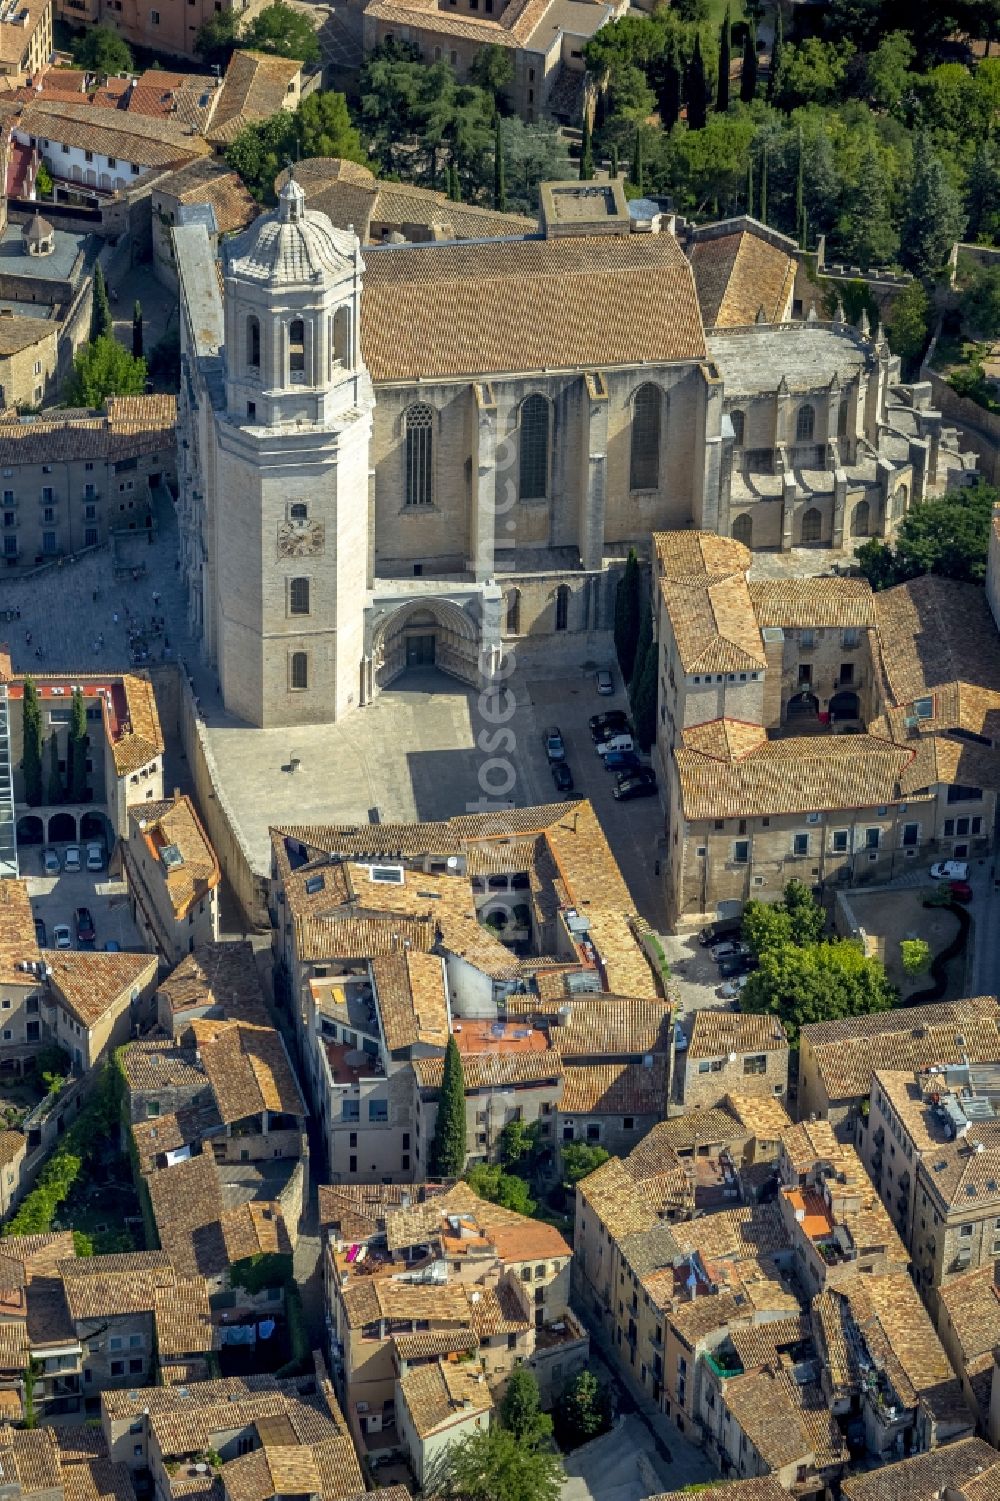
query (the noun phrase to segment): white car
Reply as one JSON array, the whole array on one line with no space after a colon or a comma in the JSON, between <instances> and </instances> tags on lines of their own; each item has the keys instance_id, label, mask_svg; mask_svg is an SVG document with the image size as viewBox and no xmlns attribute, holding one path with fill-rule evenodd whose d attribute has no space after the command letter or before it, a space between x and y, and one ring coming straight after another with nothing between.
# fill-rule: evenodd
<instances>
[{"instance_id":1,"label":"white car","mask_svg":"<svg viewBox=\"0 0 1000 1501\"><path fill-rule=\"evenodd\" d=\"M58 853L54 848L46 848L42 853L43 867L45 874L50 875L58 874L62 868Z\"/></svg>"},{"instance_id":2,"label":"white car","mask_svg":"<svg viewBox=\"0 0 1000 1501\"><path fill-rule=\"evenodd\" d=\"M70 927L65 924L58 924L53 927L52 933L53 947L58 950L72 949L72 936Z\"/></svg>"},{"instance_id":3,"label":"white car","mask_svg":"<svg viewBox=\"0 0 1000 1501\"><path fill-rule=\"evenodd\" d=\"M933 864L930 870L931 879L945 881L967 881L969 872L968 863L963 861L950 860Z\"/></svg>"},{"instance_id":4,"label":"white car","mask_svg":"<svg viewBox=\"0 0 1000 1501\"><path fill-rule=\"evenodd\" d=\"M597 693L603 696L609 696L614 694L615 689L613 675L611 671L606 669L596 671L595 678Z\"/></svg>"},{"instance_id":5,"label":"white car","mask_svg":"<svg viewBox=\"0 0 1000 1501\"><path fill-rule=\"evenodd\" d=\"M722 999L730 1001L738 999L747 983L749 976L742 975L724 983L717 990L717 995Z\"/></svg>"},{"instance_id":6,"label":"white car","mask_svg":"<svg viewBox=\"0 0 1000 1501\"><path fill-rule=\"evenodd\" d=\"M68 872L78 872L82 869L81 848L77 845L70 845L65 849L64 860L64 869Z\"/></svg>"},{"instance_id":7,"label":"white car","mask_svg":"<svg viewBox=\"0 0 1000 1501\"><path fill-rule=\"evenodd\" d=\"M104 849L100 843L94 842L87 845L86 854L86 867L88 871L92 872L104 870Z\"/></svg>"}]
</instances>

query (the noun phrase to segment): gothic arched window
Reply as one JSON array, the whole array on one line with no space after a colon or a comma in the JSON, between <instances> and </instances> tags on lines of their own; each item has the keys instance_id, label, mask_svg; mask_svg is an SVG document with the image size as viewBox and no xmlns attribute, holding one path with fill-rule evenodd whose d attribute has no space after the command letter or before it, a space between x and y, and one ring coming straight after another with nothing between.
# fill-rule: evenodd
<instances>
[{"instance_id":1,"label":"gothic arched window","mask_svg":"<svg viewBox=\"0 0 1000 1501\"><path fill-rule=\"evenodd\" d=\"M855 537L865 537L869 536L870 518L870 506L868 500L862 500L855 506L852 518L851 535Z\"/></svg>"},{"instance_id":2,"label":"gothic arched window","mask_svg":"<svg viewBox=\"0 0 1000 1501\"><path fill-rule=\"evenodd\" d=\"M259 319L255 316L251 316L247 322L247 364L252 369L259 369L261 361L261 343Z\"/></svg>"},{"instance_id":3,"label":"gothic arched window","mask_svg":"<svg viewBox=\"0 0 1000 1501\"><path fill-rule=\"evenodd\" d=\"M289 326L289 371L293 378L297 375L304 376L305 370L305 338L304 321L300 319L293 319Z\"/></svg>"},{"instance_id":4,"label":"gothic arched window","mask_svg":"<svg viewBox=\"0 0 1000 1501\"><path fill-rule=\"evenodd\" d=\"M528 397L522 405L520 416L519 461L519 492L521 500L544 499L548 492L549 442L549 402L542 396L537 394Z\"/></svg>"},{"instance_id":5,"label":"gothic arched window","mask_svg":"<svg viewBox=\"0 0 1000 1501\"><path fill-rule=\"evenodd\" d=\"M822 520L820 511L815 508L809 508L802 517L801 540L804 545L821 541L821 530Z\"/></svg>"},{"instance_id":6,"label":"gothic arched window","mask_svg":"<svg viewBox=\"0 0 1000 1501\"><path fill-rule=\"evenodd\" d=\"M734 435L734 445L741 448L744 444L745 426L745 415L743 411L739 410L735 410L729 413Z\"/></svg>"},{"instance_id":7,"label":"gothic arched window","mask_svg":"<svg viewBox=\"0 0 1000 1501\"><path fill-rule=\"evenodd\" d=\"M813 441L815 425L815 411L812 405L806 403L798 409L796 421L796 441L801 443Z\"/></svg>"},{"instance_id":8,"label":"gothic arched window","mask_svg":"<svg viewBox=\"0 0 1000 1501\"><path fill-rule=\"evenodd\" d=\"M633 400L630 463L630 490L649 490L657 488L659 480L661 408L662 396L659 387L649 382L638 389Z\"/></svg>"},{"instance_id":9,"label":"gothic arched window","mask_svg":"<svg viewBox=\"0 0 1000 1501\"><path fill-rule=\"evenodd\" d=\"M404 415L405 447L405 505L410 506L429 506L433 504L433 472L432 468L433 420L433 408L421 403L410 407Z\"/></svg>"},{"instance_id":10,"label":"gothic arched window","mask_svg":"<svg viewBox=\"0 0 1000 1501\"><path fill-rule=\"evenodd\" d=\"M733 522L732 531L733 539L748 547L752 547L752 518L745 513L736 517Z\"/></svg>"}]
</instances>

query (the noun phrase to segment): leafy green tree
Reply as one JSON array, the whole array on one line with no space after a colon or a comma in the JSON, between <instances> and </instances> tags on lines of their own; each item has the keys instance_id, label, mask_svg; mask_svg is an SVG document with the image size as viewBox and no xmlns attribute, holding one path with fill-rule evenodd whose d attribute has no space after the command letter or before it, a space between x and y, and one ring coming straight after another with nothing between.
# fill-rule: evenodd
<instances>
[{"instance_id":1,"label":"leafy green tree","mask_svg":"<svg viewBox=\"0 0 1000 1501\"><path fill-rule=\"evenodd\" d=\"M512 50L489 43L477 52L469 69L470 81L492 97L496 109L502 109L506 103L506 91L515 76Z\"/></svg>"},{"instance_id":2,"label":"leafy green tree","mask_svg":"<svg viewBox=\"0 0 1000 1501\"><path fill-rule=\"evenodd\" d=\"M460 1178L464 1168L466 1157L466 1116L463 1065L454 1036L449 1036L444 1059L442 1085L439 1094L435 1130L431 1145L431 1171L437 1177L444 1179Z\"/></svg>"},{"instance_id":3,"label":"leafy green tree","mask_svg":"<svg viewBox=\"0 0 1000 1501\"><path fill-rule=\"evenodd\" d=\"M49 763L46 800L49 805L56 805L62 802L64 792L59 762L58 738L54 730L49 738Z\"/></svg>"},{"instance_id":4,"label":"leafy green tree","mask_svg":"<svg viewBox=\"0 0 1000 1501\"><path fill-rule=\"evenodd\" d=\"M865 955L860 944L844 939L799 947L793 943L764 950L757 969L748 978L741 996L741 1010L773 1014L781 1021L794 1045L802 1025L890 1009L898 995L887 979L882 964Z\"/></svg>"},{"instance_id":5,"label":"leafy green tree","mask_svg":"<svg viewBox=\"0 0 1000 1501\"><path fill-rule=\"evenodd\" d=\"M592 136L589 112L584 117L579 170L580 180L587 181L592 180L594 176L594 160Z\"/></svg>"},{"instance_id":6,"label":"leafy green tree","mask_svg":"<svg viewBox=\"0 0 1000 1501\"><path fill-rule=\"evenodd\" d=\"M904 95L911 83L910 66L915 55L915 50L907 34L902 31L892 31L882 38L874 52L865 58L866 87L873 103L883 110L898 111Z\"/></svg>"},{"instance_id":7,"label":"leafy green tree","mask_svg":"<svg viewBox=\"0 0 1000 1501\"><path fill-rule=\"evenodd\" d=\"M623 573L617 584L614 629L616 650L623 679L628 684L634 667L640 627L641 595L642 584L639 566L635 550L630 548Z\"/></svg>"},{"instance_id":8,"label":"leafy green tree","mask_svg":"<svg viewBox=\"0 0 1000 1501\"><path fill-rule=\"evenodd\" d=\"M507 203L503 141L501 123L499 115L496 120L494 146L494 208L499 212L506 211Z\"/></svg>"},{"instance_id":9,"label":"leafy green tree","mask_svg":"<svg viewBox=\"0 0 1000 1501\"><path fill-rule=\"evenodd\" d=\"M556 1405L556 1428L562 1447L575 1447L597 1436L610 1426L610 1407L608 1395L591 1369L584 1369L578 1373Z\"/></svg>"},{"instance_id":10,"label":"leafy green tree","mask_svg":"<svg viewBox=\"0 0 1000 1501\"><path fill-rule=\"evenodd\" d=\"M927 972L930 968L932 960L932 951L930 945L924 939L903 939L900 944L902 962L905 973L911 977L916 977Z\"/></svg>"},{"instance_id":11,"label":"leafy green tree","mask_svg":"<svg viewBox=\"0 0 1000 1501\"><path fill-rule=\"evenodd\" d=\"M886 325L886 331L892 351L900 356L908 373L913 371L927 345L930 329L930 303L925 289L919 280L914 279L893 303Z\"/></svg>"},{"instance_id":12,"label":"leafy green tree","mask_svg":"<svg viewBox=\"0 0 1000 1501\"><path fill-rule=\"evenodd\" d=\"M728 3L720 29L718 79L715 108L718 113L728 112L730 93L731 43L731 7Z\"/></svg>"},{"instance_id":13,"label":"leafy green tree","mask_svg":"<svg viewBox=\"0 0 1000 1501\"><path fill-rule=\"evenodd\" d=\"M425 1481L425 1491L448 1501L559 1501L564 1471L559 1457L549 1449L520 1443L513 1433L501 1427L474 1432L446 1447Z\"/></svg>"},{"instance_id":14,"label":"leafy green tree","mask_svg":"<svg viewBox=\"0 0 1000 1501\"><path fill-rule=\"evenodd\" d=\"M814 36L799 43L787 45L783 48L781 88L777 100L785 110L812 103L829 106L839 97L845 86L848 62L854 53L849 44L825 42Z\"/></svg>"},{"instance_id":15,"label":"leafy green tree","mask_svg":"<svg viewBox=\"0 0 1000 1501\"><path fill-rule=\"evenodd\" d=\"M791 941L801 946L819 942L827 920L824 909L816 899L810 887L798 879L793 879L786 883L783 894L783 905L789 916Z\"/></svg>"},{"instance_id":16,"label":"leafy green tree","mask_svg":"<svg viewBox=\"0 0 1000 1501\"><path fill-rule=\"evenodd\" d=\"M365 164L368 158L359 132L351 120L344 94L333 91L317 91L303 98L292 115L299 154L303 157L334 157Z\"/></svg>"},{"instance_id":17,"label":"leafy green tree","mask_svg":"<svg viewBox=\"0 0 1000 1501\"><path fill-rule=\"evenodd\" d=\"M901 523L893 547L874 541L858 549L857 556L862 572L874 589L881 589L926 573L931 573L963 581L983 582L986 572L989 538L993 506L1000 498L1000 492L982 482L927 501L909 510Z\"/></svg>"},{"instance_id":18,"label":"leafy green tree","mask_svg":"<svg viewBox=\"0 0 1000 1501\"><path fill-rule=\"evenodd\" d=\"M682 102L684 67L678 35L675 30L671 35L658 76L657 101L661 122L664 130L669 132L678 121Z\"/></svg>"},{"instance_id":19,"label":"leafy green tree","mask_svg":"<svg viewBox=\"0 0 1000 1501\"><path fill-rule=\"evenodd\" d=\"M961 195L948 174L940 157L926 149L926 142L922 142L916 158L916 168L909 198L902 240L904 261L919 275L932 276L942 272L947 262L952 246L965 229L966 217Z\"/></svg>"},{"instance_id":20,"label":"leafy green tree","mask_svg":"<svg viewBox=\"0 0 1000 1501\"><path fill-rule=\"evenodd\" d=\"M228 65L239 36L239 13L234 10L215 12L200 26L194 41L194 51L206 66L217 66L224 70Z\"/></svg>"},{"instance_id":21,"label":"leafy green tree","mask_svg":"<svg viewBox=\"0 0 1000 1501\"><path fill-rule=\"evenodd\" d=\"M321 56L319 42L314 25L307 15L295 10L283 0L274 0L257 14L237 41L238 46L297 60L308 65L318 64Z\"/></svg>"},{"instance_id":22,"label":"leafy green tree","mask_svg":"<svg viewBox=\"0 0 1000 1501\"><path fill-rule=\"evenodd\" d=\"M539 200L538 187L541 182L563 180L571 175L567 144L555 126L547 124L528 124L516 116L503 119L503 146L505 186L508 210L531 214L537 212ZM490 180L486 185L488 190L493 187Z\"/></svg>"},{"instance_id":23,"label":"leafy green tree","mask_svg":"<svg viewBox=\"0 0 1000 1501\"><path fill-rule=\"evenodd\" d=\"M567 1183L574 1184L593 1173L609 1158L609 1154L604 1148L581 1142L574 1142L563 1145L562 1152L563 1175Z\"/></svg>"},{"instance_id":24,"label":"leafy green tree","mask_svg":"<svg viewBox=\"0 0 1000 1501\"><path fill-rule=\"evenodd\" d=\"M35 806L43 803L42 764L43 734L41 709L36 685L33 679L27 677L24 682L22 705L22 736L23 742L22 761L25 789L25 801L30 805Z\"/></svg>"},{"instance_id":25,"label":"leafy green tree","mask_svg":"<svg viewBox=\"0 0 1000 1501\"><path fill-rule=\"evenodd\" d=\"M477 1162L466 1172L466 1180L476 1193L481 1197L528 1217L533 1214L537 1206L531 1196L527 1182L517 1174L504 1172L500 1165Z\"/></svg>"},{"instance_id":26,"label":"leafy green tree","mask_svg":"<svg viewBox=\"0 0 1000 1501\"><path fill-rule=\"evenodd\" d=\"M89 739L87 728L86 708L82 692L75 688L72 698L67 760L67 783L70 800L79 803L86 801L88 790L87 768L86 764Z\"/></svg>"},{"instance_id":27,"label":"leafy green tree","mask_svg":"<svg viewBox=\"0 0 1000 1501\"><path fill-rule=\"evenodd\" d=\"M744 908L741 933L743 939L758 958L764 953L791 943L791 921L789 913L782 902L769 903L754 899L748 902Z\"/></svg>"},{"instance_id":28,"label":"leafy green tree","mask_svg":"<svg viewBox=\"0 0 1000 1501\"><path fill-rule=\"evenodd\" d=\"M705 127L707 117L708 97L708 86L701 46L700 34L696 34L693 51L688 65L686 86L687 118L689 129L699 130Z\"/></svg>"},{"instance_id":29,"label":"leafy green tree","mask_svg":"<svg viewBox=\"0 0 1000 1501\"><path fill-rule=\"evenodd\" d=\"M109 298L103 269L99 262L95 266L92 285L91 324L90 339L93 341L103 336L111 336L113 324Z\"/></svg>"},{"instance_id":30,"label":"leafy green tree","mask_svg":"<svg viewBox=\"0 0 1000 1501\"><path fill-rule=\"evenodd\" d=\"M130 49L114 29L100 25L89 27L74 38L71 49L73 61L76 66L104 78L110 75L133 71L134 60Z\"/></svg>"},{"instance_id":31,"label":"leafy green tree","mask_svg":"<svg viewBox=\"0 0 1000 1501\"><path fill-rule=\"evenodd\" d=\"M516 1168L530 1165L539 1152L540 1144L540 1135L537 1122L528 1126L522 1119L509 1121L501 1132L499 1142L500 1161L505 1168Z\"/></svg>"},{"instance_id":32,"label":"leafy green tree","mask_svg":"<svg viewBox=\"0 0 1000 1501\"><path fill-rule=\"evenodd\" d=\"M54 183L49 165L43 158L39 163L35 178L36 192L43 198L50 198L53 192Z\"/></svg>"},{"instance_id":33,"label":"leafy green tree","mask_svg":"<svg viewBox=\"0 0 1000 1501\"><path fill-rule=\"evenodd\" d=\"M756 96L758 76L757 35L755 26L752 21L747 24L744 39L741 73L740 96L742 101L747 104L751 103Z\"/></svg>"},{"instance_id":34,"label":"leafy green tree","mask_svg":"<svg viewBox=\"0 0 1000 1501\"><path fill-rule=\"evenodd\" d=\"M637 125L634 138L634 146L630 168L630 178L640 196L644 193L645 179L643 137L643 130L641 125Z\"/></svg>"},{"instance_id":35,"label":"leafy green tree","mask_svg":"<svg viewBox=\"0 0 1000 1501\"><path fill-rule=\"evenodd\" d=\"M519 1443L534 1447L552 1432L552 1419L542 1412L538 1384L533 1374L523 1366L517 1366L509 1377L499 1408L499 1416L502 1427L513 1435Z\"/></svg>"},{"instance_id":36,"label":"leafy green tree","mask_svg":"<svg viewBox=\"0 0 1000 1501\"><path fill-rule=\"evenodd\" d=\"M609 173L612 180L618 179L619 171L619 150L617 144L612 144L610 148L609 159Z\"/></svg>"},{"instance_id":37,"label":"leafy green tree","mask_svg":"<svg viewBox=\"0 0 1000 1501\"><path fill-rule=\"evenodd\" d=\"M134 358L139 359L143 358L143 317L141 304L138 298L134 304L132 326L132 353Z\"/></svg>"},{"instance_id":38,"label":"leafy green tree","mask_svg":"<svg viewBox=\"0 0 1000 1501\"><path fill-rule=\"evenodd\" d=\"M250 193L261 203L274 200L274 181L289 159L302 156L331 156L366 164L367 156L358 131L351 121L344 96L335 92L317 92L303 99L294 112L280 111L269 119L245 127L230 144L226 153L227 164L237 172Z\"/></svg>"},{"instance_id":39,"label":"leafy green tree","mask_svg":"<svg viewBox=\"0 0 1000 1501\"><path fill-rule=\"evenodd\" d=\"M69 406L101 408L108 396L143 394L147 375L145 360L137 360L112 337L105 335L78 350L74 358L73 372L67 383L65 398Z\"/></svg>"}]
</instances>

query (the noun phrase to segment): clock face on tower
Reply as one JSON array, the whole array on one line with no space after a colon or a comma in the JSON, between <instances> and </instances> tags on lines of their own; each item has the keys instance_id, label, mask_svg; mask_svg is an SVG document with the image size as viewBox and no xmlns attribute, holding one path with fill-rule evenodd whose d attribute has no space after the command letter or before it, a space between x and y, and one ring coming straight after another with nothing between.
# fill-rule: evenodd
<instances>
[{"instance_id":1,"label":"clock face on tower","mask_svg":"<svg viewBox=\"0 0 1000 1501\"><path fill-rule=\"evenodd\" d=\"M277 552L279 557L294 558L320 555L324 551L325 541L325 528L322 522L314 520L285 520L279 524L277 535Z\"/></svg>"}]
</instances>

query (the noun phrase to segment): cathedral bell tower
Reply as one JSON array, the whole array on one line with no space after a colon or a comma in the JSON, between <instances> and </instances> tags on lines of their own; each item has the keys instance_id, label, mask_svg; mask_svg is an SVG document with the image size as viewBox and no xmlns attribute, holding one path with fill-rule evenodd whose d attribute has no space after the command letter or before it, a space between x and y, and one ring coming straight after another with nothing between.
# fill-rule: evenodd
<instances>
[{"instance_id":1,"label":"cathedral bell tower","mask_svg":"<svg viewBox=\"0 0 1000 1501\"><path fill-rule=\"evenodd\" d=\"M373 398L369 375L361 359L359 331L363 266L357 237L333 227L326 215L306 209L304 193L292 176L281 191L278 207L224 246L225 345L224 352L225 403L217 418L217 567L219 668L226 709L254 725L267 726L332 722L359 702L367 564L369 452Z\"/></svg>"}]
</instances>

